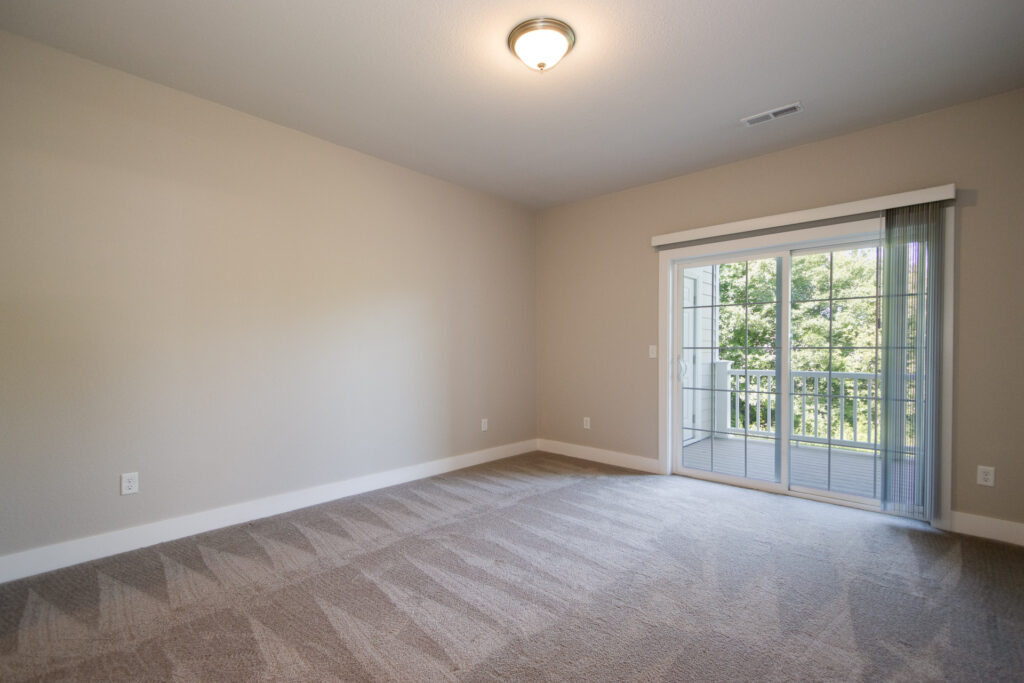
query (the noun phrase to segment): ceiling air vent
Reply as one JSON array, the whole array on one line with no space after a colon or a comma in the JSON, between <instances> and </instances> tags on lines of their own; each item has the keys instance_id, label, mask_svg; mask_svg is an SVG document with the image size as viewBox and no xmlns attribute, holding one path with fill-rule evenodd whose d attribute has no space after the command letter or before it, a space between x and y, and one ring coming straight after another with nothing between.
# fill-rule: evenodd
<instances>
[{"instance_id":1,"label":"ceiling air vent","mask_svg":"<svg viewBox=\"0 0 1024 683\"><path fill-rule=\"evenodd\" d=\"M748 126L752 126L770 121L782 117L800 112L803 108L800 102L787 105L741 119L741 122Z\"/></svg>"}]
</instances>

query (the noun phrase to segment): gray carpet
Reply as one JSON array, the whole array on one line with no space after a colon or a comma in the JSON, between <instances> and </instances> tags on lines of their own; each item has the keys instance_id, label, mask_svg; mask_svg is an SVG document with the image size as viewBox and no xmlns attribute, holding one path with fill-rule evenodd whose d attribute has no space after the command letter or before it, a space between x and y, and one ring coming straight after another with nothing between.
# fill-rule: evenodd
<instances>
[{"instance_id":1,"label":"gray carpet","mask_svg":"<svg viewBox=\"0 0 1024 683\"><path fill-rule=\"evenodd\" d=\"M709 681L720 680L1024 680L1024 549L936 532L922 525L871 513L676 477L642 475L551 455L531 454L346 499L41 575L0 586L0 680L464 680Z\"/></svg>"}]
</instances>

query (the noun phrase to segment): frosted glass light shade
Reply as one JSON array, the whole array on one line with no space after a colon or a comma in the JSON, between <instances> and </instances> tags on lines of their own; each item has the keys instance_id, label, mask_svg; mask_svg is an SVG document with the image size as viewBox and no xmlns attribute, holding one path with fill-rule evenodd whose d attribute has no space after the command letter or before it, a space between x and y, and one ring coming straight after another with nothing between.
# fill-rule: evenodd
<instances>
[{"instance_id":1,"label":"frosted glass light shade","mask_svg":"<svg viewBox=\"0 0 1024 683\"><path fill-rule=\"evenodd\" d=\"M559 62L573 47L575 40L574 31L565 23L557 19L530 19L515 27L509 35L508 44L511 51L533 70L543 71L549 69Z\"/></svg>"}]
</instances>

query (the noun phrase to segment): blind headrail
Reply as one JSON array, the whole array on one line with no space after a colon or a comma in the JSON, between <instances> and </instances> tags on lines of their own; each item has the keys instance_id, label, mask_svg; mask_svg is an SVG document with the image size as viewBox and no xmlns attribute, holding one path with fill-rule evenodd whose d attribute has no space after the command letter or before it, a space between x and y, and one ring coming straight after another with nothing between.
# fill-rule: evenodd
<instances>
[{"instance_id":1,"label":"blind headrail","mask_svg":"<svg viewBox=\"0 0 1024 683\"><path fill-rule=\"evenodd\" d=\"M651 238L651 244L654 248L675 244L729 235L739 235L743 233L840 218L906 206L955 199L956 184L948 184L928 188L814 208L702 227L658 235Z\"/></svg>"}]
</instances>

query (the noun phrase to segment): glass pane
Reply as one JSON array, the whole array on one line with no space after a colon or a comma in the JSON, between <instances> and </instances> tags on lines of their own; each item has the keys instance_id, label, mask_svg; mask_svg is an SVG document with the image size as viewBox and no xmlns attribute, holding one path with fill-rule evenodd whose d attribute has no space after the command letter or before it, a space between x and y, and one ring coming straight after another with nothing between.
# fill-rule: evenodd
<instances>
[{"instance_id":1,"label":"glass pane","mask_svg":"<svg viewBox=\"0 0 1024 683\"><path fill-rule=\"evenodd\" d=\"M731 392L718 392L710 390L683 388L682 393L682 421L685 439L685 430L693 430L710 431L716 429L725 430L730 427L729 423L732 407L730 403Z\"/></svg>"},{"instance_id":2,"label":"glass pane","mask_svg":"<svg viewBox=\"0 0 1024 683\"><path fill-rule=\"evenodd\" d=\"M832 323L830 340L832 346L875 346L877 342L877 298L863 298L847 299L834 302L831 312Z\"/></svg>"},{"instance_id":3,"label":"glass pane","mask_svg":"<svg viewBox=\"0 0 1024 683\"><path fill-rule=\"evenodd\" d=\"M714 324L715 316L715 309L710 307L687 308L682 310L682 345L684 349L691 348L708 348L715 346L715 336L716 332ZM693 282L689 282L688 288L693 286Z\"/></svg>"},{"instance_id":4,"label":"glass pane","mask_svg":"<svg viewBox=\"0 0 1024 683\"><path fill-rule=\"evenodd\" d=\"M773 258L753 261L748 262L747 303L768 303L777 301L778 273L782 259Z\"/></svg>"},{"instance_id":5,"label":"glass pane","mask_svg":"<svg viewBox=\"0 0 1024 683\"><path fill-rule=\"evenodd\" d=\"M749 391L745 394L744 399L746 403L747 429L748 436L755 435L773 437L776 432L777 400L777 395L773 393Z\"/></svg>"},{"instance_id":6,"label":"glass pane","mask_svg":"<svg viewBox=\"0 0 1024 683\"><path fill-rule=\"evenodd\" d=\"M770 375L775 373L777 366L777 351L773 349L749 349L747 355L747 369L753 371L771 371Z\"/></svg>"},{"instance_id":7,"label":"glass pane","mask_svg":"<svg viewBox=\"0 0 1024 683\"><path fill-rule=\"evenodd\" d=\"M791 394L794 396L806 396L815 395L819 393L818 379L815 373L797 373L791 372Z\"/></svg>"},{"instance_id":8,"label":"glass pane","mask_svg":"<svg viewBox=\"0 0 1024 683\"><path fill-rule=\"evenodd\" d=\"M789 458L790 464L790 483L793 485L827 490L829 477L829 455L827 446L803 442L795 440L791 442Z\"/></svg>"},{"instance_id":9,"label":"glass pane","mask_svg":"<svg viewBox=\"0 0 1024 683\"><path fill-rule=\"evenodd\" d=\"M746 469L745 440L744 435L695 431L691 439L684 441L682 452L683 467L743 477Z\"/></svg>"},{"instance_id":10,"label":"glass pane","mask_svg":"<svg viewBox=\"0 0 1024 683\"><path fill-rule=\"evenodd\" d=\"M870 247L845 250L832 252L832 292L831 297L835 299L851 297L872 297L876 295L877 285L878 253L877 247Z\"/></svg>"},{"instance_id":11,"label":"glass pane","mask_svg":"<svg viewBox=\"0 0 1024 683\"><path fill-rule=\"evenodd\" d=\"M875 398L851 397L847 399L847 418L851 430L847 438L860 443L866 448L877 440L877 402Z\"/></svg>"},{"instance_id":12,"label":"glass pane","mask_svg":"<svg viewBox=\"0 0 1024 683\"><path fill-rule=\"evenodd\" d=\"M876 348L832 348L831 353L831 369L834 375L845 376L854 376L868 379L874 376L878 368L878 354ZM853 375L846 375L841 373L853 373Z\"/></svg>"},{"instance_id":13,"label":"glass pane","mask_svg":"<svg viewBox=\"0 0 1024 683\"><path fill-rule=\"evenodd\" d=\"M684 268L682 276L685 284L684 289L682 307L709 306L715 304L713 287L714 265Z\"/></svg>"},{"instance_id":14,"label":"glass pane","mask_svg":"<svg viewBox=\"0 0 1024 683\"><path fill-rule=\"evenodd\" d=\"M829 431L827 435L834 447L837 444L845 440L847 430L845 424L848 417L852 420L852 416L847 416L845 410L845 401L835 395L827 399L827 405L829 425Z\"/></svg>"},{"instance_id":15,"label":"glass pane","mask_svg":"<svg viewBox=\"0 0 1024 683\"><path fill-rule=\"evenodd\" d=\"M830 452L830 490L842 493L866 497L876 497L876 475L878 471L878 464L876 460L876 453L872 450L859 450L833 446Z\"/></svg>"},{"instance_id":16,"label":"glass pane","mask_svg":"<svg viewBox=\"0 0 1024 683\"><path fill-rule=\"evenodd\" d=\"M755 392L766 393L778 393L777 374L775 370L761 370L748 368L747 373L746 390Z\"/></svg>"},{"instance_id":17,"label":"glass pane","mask_svg":"<svg viewBox=\"0 0 1024 683\"><path fill-rule=\"evenodd\" d=\"M874 448L872 425L875 403L874 394L877 384L874 378L870 380L856 378L838 377L833 376L831 385L833 404L833 437L845 442L858 443L858 447Z\"/></svg>"},{"instance_id":18,"label":"glass pane","mask_svg":"<svg viewBox=\"0 0 1024 683\"><path fill-rule=\"evenodd\" d=\"M745 439L742 434L736 435L732 434L714 433L712 437L713 445L713 463L712 472L742 477L746 474Z\"/></svg>"},{"instance_id":19,"label":"glass pane","mask_svg":"<svg viewBox=\"0 0 1024 683\"><path fill-rule=\"evenodd\" d=\"M828 252L819 254L793 255L791 262L791 297L794 302L818 299L828 299L830 292L830 260Z\"/></svg>"},{"instance_id":20,"label":"glass pane","mask_svg":"<svg viewBox=\"0 0 1024 683\"><path fill-rule=\"evenodd\" d=\"M772 393L778 393L779 389L778 382L777 355L774 350L755 350L748 353L747 372L748 377L747 384L748 391L754 391Z\"/></svg>"},{"instance_id":21,"label":"glass pane","mask_svg":"<svg viewBox=\"0 0 1024 683\"><path fill-rule=\"evenodd\" d=\"M826 443L828 439L828 400L827 396L811 393L798 395L794 394L791 398L792 437L815 442Z\"/></svg>"},{"instance_id":22,"label":"glass pane","mask_svg":"<svg viewBox=\"0 0 1024 683\"><path fill-rule=\"evenodd\" d=\"M694 431L691 438L684 441L682 449L682 460L683 467L708 471L712 468L712 441L710 432Z\"/></svg>"},{"instance_id":23,"label":"glass pane","mask_svg":"<svg viewBox=\"0 0 1024 683\"><path fill-rule=\"evenodd\" d=\"M826 347L825 349L799 349L791 351L791 374L798 377L803 372L806 377L810 377L804 373L827 373L829 366L829 359L830 355L829 351Z\"/></svg>"},{"instance_id":24,"label":"glass pane","mask_svg":"<svg viewBox=\"0 0 1024 683\"><path fill-rule=\"evenodd\" d=\"M684 386L690 386L698 388L714 388L714 378L715 366L713 349L694 349L685 355L686 364L682 369L682 382Z\"/></svg>"},{"instance_id":25,"label":"glass pane","mask_svg":"<svg viewBox=\"0 0 1024 683\"><path fill-rule=\"evenodd\" d=\"M779 478L777 472L777 440L773 438L764 438L748 435L746 440L747 460L747 477L764 481L777 482Z\"/></svg>"},{"instance_id":26,"label":"glass pane","mask_svg":"<svg viewBox=\"0 0 1024 683\"><path fill-rule=\"evenodd\" d=\"M790 333L794 348L813 347L828 347L830 338L831 308L829 302L811 302L809 303L794 303L791 308L791 316Z\"/></svg>"},{"instance_id":27,"label":"glass pane","mask_svg":"<svg viewBox=\"0 0 1024 683\"><path fill-rule=\"evenodd\" d=\"M722 347L747 347L746 324L747 306L724 306L713 309L716 317L717 335L716 345Z\"/></svg>"},{"instance_id":28,"label":"glass pane","mask_svg":"<svg viewBox=\"0 0 1024 683\"><path fill-rule=\"evenodd\" d=\"M733 389L740 388L744 385L741 378L746 365L746 349L742 348L717 348L719 360L715 365L715 376L714 389Z\"/></svg>"},{"instance_id":29,"label":"glass pane","mask_svg":"<svg viewBox=\"0 0 1024 683\"><path fill-rule=\"evenodd\" d=\"M769 349L778 347L777 326L778 308L777 304L768 304L764 305L750 305L747 310L747 347L757 347Z\"/></svg>"},{"instance_id":30,"label":"glass pane","mask_svg":"<svg viewBox=\"0 0 1024 683\"><path fill-rule=\"evenodd\" d=\"M723 305L730 304L742 304L746 302L746 286L747 266L746 262L720 264L718 267L718 303Z\"/></svg>"}]
</instances>

